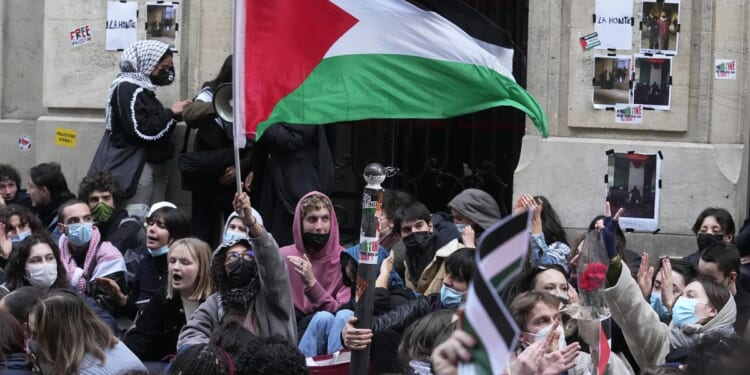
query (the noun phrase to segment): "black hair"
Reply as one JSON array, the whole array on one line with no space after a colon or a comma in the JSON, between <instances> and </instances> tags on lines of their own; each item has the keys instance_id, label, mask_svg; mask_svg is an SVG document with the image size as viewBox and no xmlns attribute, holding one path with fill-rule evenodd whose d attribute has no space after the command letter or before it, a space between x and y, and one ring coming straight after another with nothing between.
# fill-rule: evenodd
<instances>
[{"instance_id":1,"label":"black hair","mask_svg":"<svg viewBox=\"0 0 750 375\"><path fill-rule=\"evenodd\" d=\"M171 207L161 207L152 213L148 218L147 224L150 224L159 219L163 222L165 228L169 234L169 240L172 241L188 237L190 237L192 233L192 226L191 221L187 214L182 210Z\"/></svg>"},{"instance_id":2,"label":"black hair","mask_svg":"<svg viewBox=\"0 0 750 375\"><path fill-rule=\"evenodd\" d=\"M14 181L16 185L20 188L21 183L21 179L19 174L17 170L10 165L6 164L0 164L0 180L6 180L6 179Z\"/></svg>"},{"instance_id":3,"label":"black hair","mask_svg":"<svg viewBox=\"0 0 750 375\"><path fill-rule=\"evenodd\" d=\"M694 280L698 273L691 262L677 258L670 258L670 264L673 271L679 273L683 278L686 285ZM657 268L654 273L654 277L652 283L656 280L656 276L659 272L662 266L661 262L658 262Z\"/></svg>"},{"instance_id":4,"label":"black hair","mask_svg":"<svg viewBox=\"0 0 750 375\"><path fill-rule=\"evenodd\" d=\"M451 275L451 277L457 281L470 283L473 278L475 263L475 249L471 248L463 248L457 250L447 257L444 262L444 266L446 273Z\"/></svg>"},{"instance_id":5,"label":"black hair","mask_svg":"<svg viewBox=\"0 0 750 375\"><path fill-rule=\"evenodd\" d=\"M398 210L394 218L394 230L400 234L401 230L401 226L404 221L423 220L429 225L431 221L431 218L429 210L425 205L418 201L414 201Z\"/></svg>"},{"instance_id":6,"label":"black hair","mask_svg":"<svg viewBox=\"0 0 750 375\"><path fill-rule=\"evenodd\" d=\"M31 247L41 243L46 244L51 248L57 264L57 278L50 288L68 288L67 273L61 260L59 248L53 238L45 231L30 234L31 235L19 243L9 256L5 271L6 271L6 288L11 291L21 287L30 285L26 278L26 263L30 255Z\"/></svg>"},{"instance_id":7,"label":"black hair","mask_svg":"<svg viewBox=\"0 0 750 375\"><path fill-rule=\"evenodd\" d=\"M173 56L173 52L169 47L165 52L160 58L157 63L157 65L167 59L168 57Z\"/></svg>"},{"instance_id":8,"label":"black hair","mask_svg":"<svg viewBox=\"0 0 750 375\"><path fill-rule=\"evenodd\" d=\"M33 167L30 170L30 176L33 184L39 187L46 187L50 194L51 201L55 201L65 194L70 194L66 180L61 170L61 167L59 163L52 162L50 163L43 163Z\"/></svg>"},{"instance_id":9,"label":"black hair","mask_svg":"<svg viewBox=\"0 0 750 375\"><path fill-rule=\"evenodd\" d=\"M87 202L79 199L69 199L61 204L58 208L58 223L63 224L65 224L63 213L65 210L65 208L69 207L74 205L81 204L85 205L87 208L89 207Z\"/></svg>"},{"instance_id":10,"label":"black hair","mask_svg":"<svg viewBox=\"0 0 750 375\"><path fill-rule=\"evenodd\" d=\"M204 83L203 88L207 87L211 88L214 92L221 85L227 83L232 83L233 77L233 55L229 54L225 59L216 77L212 80Z\"/></svg>"},{"instance_id":11,"label":"black hair","mask_svg":"<svg viewBox=\"0 0 750 375\"><path fill-rule=\"evenodd\" d=\"M31 210L23 206L15 204L10 204L0 210L0 222L1 222L7 225L12 217L18 215L22 225L28 225L32 233L34 233L45 230L38 218Z\"/></svg>"},{"instance_id":12,"label":"black hair","mask_svg":"<svg viewBox=\"0 0 750 375\"><path fill-rule=\"evenodd\" d=\"M701 212L697 218L691 230L696 234L698 234L703 222L706 217L713 216L722 228L724 234L734 236L736 228L734 221L730 213L726 209L715 207L708 207Z\"/></svg>"},{"instance_id":13,"label":"black hair","mask_svg":"<svg viewBox=\"0 0 750 375\"><path fill-rule=\"evenodd\" d=\"M203 343L189 346L183 350L179 351L169 367L167 374L175 374L173 375L188 374L219 375L229 375L234 365L232 358L224 351L220 348L212 344Z\"/></svg>"},{"instance_id":14,"label":"black hair","mask_svg":"<svg viewBox=\"0 0 750 375\"><path fill-rule=\"evenodd\" d=\"M726 375L745 375L750 364L747 354L750 350L750 342L736 335L717 332L712 332L700 337L692 347L684 363L684 374L689 375L700 375L712 373Z\"/></svg>"},{"instance_id":15,"label":"black hair","mask_svg":"<svg viewBox=\"0 0 750 375\"><path fill-rule=\"evenodd\" d=\"M546 241L549 245L555 242L560 242L568 245L567 236L564 230L558 215L551 205L546 197L542 196L535 196L534 199L542 201L542 214L541 212L542 230Z\"/></svg>"},{"instance_id":16,"label":"black hair","mask_svg":"<svg viewBox=\"0 0 750 375\"><path fill-rule=\"evenodd\" d=\"M25 353L24 346L24 338L23 329L20 323L9 313L4 311L0 311L0 363L4 362L6 355L21 353Z\"/></svg>"},{"instance_id":17,"label":"black hair","mask_svg":"<svg viewBox=\"0 0 750 375\"><path fill-rule=\"evenodd\" d=\"M24 286L14 290L2 298L3 304L8 312L10 312L21 324L29 322L28 321L29 314L35 305L45 297L46 293L42 289L30 286Z\"/></svg>"},{"instance_id":18,"label":"black hair","mask_svg":"<svg viewBox=\"0 0 750 375\"><path fill-rule=\"evenodd\" d=\"M441 309L428 314L419 319L407 327L403 334L401 341L398 348L398 356L401 359L403 368L408 372L410 360L425 361L429 361L432 352L435 347L448 339L456 327L452 321L454 310L450 309Z\"/></svg>"},{"instance_id":19,"label":"black hair","mask_svg":"<svg viewBox=\"0 0 750 375\"><path fill-rule=\"evenodd\" d=\"M741 262L741 257L739 252L735 245L722 242L710 245L702 251L700 257L705 262L715 263L719 271L725 276L729 276L734 271L739 278Z\"/></svg>"},{"instance_id":20,"label":"black hair","mask_svg":"<svg viewBox=\"0 0 750 375\"><path fill-rule=\"evenodd\" d=\"M383 194L382 206L382 210L388 220L394 220L397 214L400 209L409 205L414 202L414 198L409 194L403 191L395 190L386 190Z\"/></svg>"},{"instance_id":21,"label":"black hair","mask_svg":"<svg viewBox=\"0 0 750 375\"><path fill-rule=\"evenodd\" d=\"M88 203L89 197L94 191L107 192L111 193L113 198L115 207L121 207L125 199L123 190L118 181L109 171L101 171L83 178L79 185L78 192L78 199Z\"/></svg>"}]
</instances>

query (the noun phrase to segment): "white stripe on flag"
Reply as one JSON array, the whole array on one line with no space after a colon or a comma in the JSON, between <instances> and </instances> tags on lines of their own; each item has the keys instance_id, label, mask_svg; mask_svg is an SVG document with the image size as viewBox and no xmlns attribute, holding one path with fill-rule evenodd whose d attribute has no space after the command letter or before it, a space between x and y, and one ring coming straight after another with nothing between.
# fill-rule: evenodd
<instances>
[{"instance_id":1,"label":"white stripe on flag","mask_svg":"<svg viewBox=\"0 0 750 375\"><path fill-rule=\"evenodd\" d=\"M479 266L482 273L487 277L491 278L503 271L510 265L515 262L524 255L528 248L528 234L525 232L520 232L483 258Z\"/></svg>"},{"instance_id":2,"label":"white stripe on flag","mask_svg":"<svg viewBox=\"0 0 750 375\"><path fill-rule=\"evenodd\" d=\"M390 54L412 56L484 66L489 67L515 82L512 72L512 50L506 48L505 58L499 61L496 56L500 47L495 47L492 54L484 45L479 45L476 40L459 27L437 13L425 11L403 0L383 0L373 1L351 0L330 0L335 4L359 20L356 24L332 45L325 55L325 58L344 55L363 54Z\"/></svg>"},{"instance_id":3,"label":"white stripe on flag","mask_svg":"<svg viewBox=\"0 0 750 375\"><path fill-rule=\"evenodd\" d=\"M241 149L246 146L245 121L245 65L246 53L245 55L246 26L246 8L245 6L246 0L235 0L234 13L234 34L233 77L233 127L234 145L235 149Z\"/></svg>"},{"instance_id":4,"label":"white stripe on flag","mask_svg":"<svg viewBox=\"0 0 750 375\"><path fill-rule=\"evenodd\" d=\"M471 288L468 295L467 302L465 306L465 314L483 346L489 359L493 374L500 374L506 365L510 355L510 349L497 329L495 329L495 325L485 309L482 305L482 302L476 294L473 288ZM500 301L497 297L495 302L500 304L506 319L513 321ZM515 340L511 345L515 344Z\"/></svg>"}]
</instances>

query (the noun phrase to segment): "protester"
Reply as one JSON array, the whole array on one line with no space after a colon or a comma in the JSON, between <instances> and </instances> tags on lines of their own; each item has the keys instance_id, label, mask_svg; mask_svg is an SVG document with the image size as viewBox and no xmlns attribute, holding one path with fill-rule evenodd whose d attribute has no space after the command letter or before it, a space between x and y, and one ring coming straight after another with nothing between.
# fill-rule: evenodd
<instances>
[{"instance_id":1,"label":"protester","mask_svg":"<svg viewBox=\"0 0 750 375\"><path fill-rule=\"evenodd\" d=\"M29 318L30 327L36 342L35 352L44 373L61 374L117 374L132 370L146 370L145 366L138 359L96 316L73 291L63 289L54 290L33 308Z\"/></svg>"},{"instance_id":2,"label":"protester","mask_svg":"<svg viewBox=\"0 0 750 375\"><path fill-rule=\"evenodd\" d=\"M123 208L124 200L124 194L118 181L107 170L84 177L79 185L78 194L78 199L88 204L91 211L93 221L100 233L103 241L108 241L124 255L127 251L142 248L145 244L145 235L142 224L137 218L129 216L128 212Z\"/></svg>"},{"instance_id":3,"label":"protester","mask_svg":"<svg viewBox=\"0 0 750 375\"><path fill-rule=\"evenodd\" d=\"M101 235L97 227L93 225L93 220L89 206L85 202L78 200L70 200L60 205L59 212L58 228L62 234L59 241L60 254L70 285L79 292L92 298L104 308L114 313L117 302L112 300L112 296L107 294L106 290L95 288L94 280L106 278L117 284L120 288L124 288L126 284L125 274L126 268L122 254L109 242L102 240Z\"/></svg>"},{"instance_id":4,"label":"protester","mask_svg":"<svg viewBox=\"0 0 750 375\"><path fill-rule=\"evenodd\" d=\"M222 234L222 242L226 243L238 240L242 238L249 238L249 229L245 226L242 218L234 211L227 217ZM258 212L252 207L252 214L255 220L261 225L263 225L263 220Z\"/></svg>"},{"instance_id":5,"label":"protester","mask_svg":"<svg viewBox=\"0 0 750 375\"><path fill-rule=\"evenodd\" d=\"M25 353L24 336L23 329L17 320L9 313L4 311L0 311L0 374L17 375L27 374L32 375L32 368L29 356Z\"/></svg>"},{"instance_id":6,"label":"protester","mask_svg":"<svg viewBox=\"0 0 750 375\"><path fill-rule=\"evenodd\" d=\"M32 207L31 200L26 190L21 188L21 179L17 170L9 164L0 164L0 208L12 204L16 204L30 209Z\"/></svg>"},{"instance_id":7,"label":"protester","mask_svg":"<svg viewBox=\"0 0 750 375\"><path fill-rule=\"evenodd\" d=\"M540 263L553 264L561 264L568 272L568 258L571 253L571 250L567 242L567 237L557 214L552 207L547 198L540 196L534 197L528 194L522 194L518 199L514 207L514 212L530 209L534 211L531 223L531 235L530 239L531 247L531 251L530 262L532 267Z\"/></svg>"},{"instance_id":8,"label":"protester","mask_svg":"<svg viewBox=\"0 0 750 375\"><path fill-rule=\"evenodd\" d=\"M235 369L233 361L230 355L220 348L212 344L206 343L202 343L183 348L185 349L179 351L165 374L172 375L198 374L207 375L235 375Z\"/></svg>"},{"instance_id":9,"label":"protester","mask_svg":"<svg viewBox=\"0 0 750 375\"><path fill-rule=\"evenodd\" d=\"M459 235L457 228L453 223L443 219L440 215L431 216L429 210L421 203L416 201L401 210L397 215L394 225L395 230L399 233L406 247L405 274L405 280L407 287L421 294L428 295L440 292L445 274L444 260L462 246L458 240Z\"/></svg>"},{"instance_id":10,"label":"protester","mask_svg":"<svg viewBox=\"0 0 750 375\"><path fill-rule=\"evenodd\" d=\"M702 274L727 287L732 295L736 305L737 312L734 326L734 330L738 335L743 336L749 333L747 327L750 320L750 294L737 285L740 268L740 256L739 252L734 245L721 242L710 245L703 250L699 263L699 267L698 271Z\"/></svg>"},{"instance_id":11,"label":"protester","mask_svg":"<svg viewBox=\"0 0 750 375\"><path fill-rule=\"evenodd\" d=\"M447 205L450 210L453 220L462 236L462 242L466 247L475 248L474 238L479 238L483 232L501 219L501 211L495 199L490 195L482 190L470 188L464 190L453 198ZM468 225L474 233L464 228Z\"/></svg>"},{"instance_id":12,"label":"protester","mask_svg":"<svg viewBox=\"0 0 750 375\"><path fill-rule=\"evenodd\" d=\"M109 170L117 179L128 198L128 203L145 204L163 200L166 192L167 178L166 162L173 157L175 149L170 139L184 108L191 101L187 100L175 102L170 108L165 108L157 98L155 93L157 86L166 86L174 82L175 76L173 61L173 53L167 44L157 40L141 40L133 43L122 52L119 65L120 72L110 85L108 90L105 117L105 134L94 157L88 174Z\"/></svg>"},{"instance_id":13,"label":"protester","mask_svg":"<svg viewBox=\"0 0 750 375\"><path fill-rule=\"evenodd\" d=\"M337 313L343 305L350 301L351 289L343 283L342 272L331 272L341 270L340 253L344 250L339 243L339 227L335 211L329 198L320 192L307 193L297 204L292 229L295 244L281 248L280 252L290 273L289 282L297 318L297 326L300 338L299 347L305 355L326 354L327 335L312 333L323 331L332 324L331 314ZM351 312L341 311L343 322L350 316Z\"/></svg>"},{"instance_id":14,"label":"protester","mask_svg":"<svg viewBox=\"0 0 750 375\"><path fill-rule=\"evenodd\" d=\"M450 310L438 310L427 315L421 318L408 327L404 332L399 348L399 356L405 372L409 374L418 375L428 375L432 374L430 357L435 347L449 338L455 327L454 320L454 312Z\"/></svg>"},{"instance_id":15,"label":"protester","mask_svg":"<svg viewBox=\"0 0 750 375\"><path fill-rule=\"evenodd\" d=\"M400 237L400 233L394 229L396 218L400 211L405 207L414 202L414 198L406 192L389 189L384 191L381 208L382 215L379 219L379 244L387 250L394 252L394 269L403 281L405 278L405 269L406 249Z\"/></svg>"},{"instance_id":16,"label":"protester","mask_svg":"<svg viewBox=\"0 0 750 375\"><path fill-rule=\"evenodd\" d=\"M165 288L159 290L139 311L135 321L135 326L126 333L122 341L143 361L160 361L176 353L177 339L180 331L192 314L198 307L212 292L212 286L210 278L210 261L211 251L208 244L196 238L183 238L171 243L167 256L168 264L168 282Z\"/></svg>"},{"instance_id":17,"label":"protester","mask_svg":"<svg viewBox=\"0 0 750 375\"><path fill-rule=\"evenodd\" d=\"M233 212L232 204L236 174L232 150L233 144L233 130L232 123L223 121L217 114L213 102L215 93L219 86L223 84L232 83L232 54L225 58L224 62L215 78L205 83L192 102L185 107L183 113L183 118L186 124L192 129L197 129L197 135L193 144L193 151L198 152L226 150L221 156L222 160L213 161L224 165L209 165L204 178L190 181L192 217L193 221L193 231L197 237L212 245L222 240L217 235L216 228L220 226L222 218ZM240 171L246 176L250 170L251 153L241 149ZM185 137L190 137L188 132Z\"/></svg>"},{"instance_id":18,"label":"protester","mask_svg":"<svg viewBox=\"0 0 750 375\"><path fill-rule=\"evenodd\" d=\"M696 234L697 247L697 251L683 258L692 263L693 268L697 270L701 252L711 244L723 242L730 243L734 240L735 228L735 223L730 213L723 208L709 207L700 212L691 230Z\"/></svg>"},{"instance_id":19,"label":"protester","mask_svg":"<svg viewBox=\"0 0 750 375\"><path fill-rule=\"evenodd\" d=\"M26 287L17 288L0 299L0 311L6 311L13 315L22 326L27 340L31 340L31 333L28 327L28 316L34 306L46 296L46 290L30 286L24 286Z\"/></svg>"},{"instance_id":20,"label":"protester","mask_svg":"<svg viewBox=\"0 0 750 375\"><path fill-rule=\"evenodd\" d=\"M46 292L50 290L59 288L64 289L71 288L64 266L62 262L59 249L50 236L44 232L33 234L20 243L16 251L11 255L6 270L7 282L0 289L6 289L11 292L23 287L31 286ZM77 294L113 332L120 332L117 323L111 314L98 305L94 300L81 294Z\"/></svg>"},{"instance_id":21,"label":"protester","mask_svg":"<svg viewBox=\"0 0 750 375\"><path fill-rule=\"evenodd\" d=\"M239 319L244 327L257 336L267 337L276 334L280 335L291 343L297 343L297 333L290 287L288 271L274 239L252 215L249 196L245 193L235 195L234 206L236 211L243 212L244 223L249 229L250 238L222 244L213 254L212 271L213 284L217 292L208 297L192 315L180 333L177 345L178 352L186 346L207 343L222 321L229 319Z\"/></svg>"},{"instance_id":22,"label":"protester","mask_svg":"<svg viewBox=\"0 0 750 375\"><path fill-rule=\"evenodd\" d=\"M267 228L282 247L296 242L292 225L296 212L295 206L308 193L316 191L324 195L330 194L334 181L334 162L325 132L325 127L321 126L300 125L284 123L276 123L267 128L255 146L255 175L259 181L253 192L258 195L253 197L259 204L258 209L266 221Z\"/></svg>"},{"instance_id":23,"label":"protester","mask_svg":"<svg viewBox=\"0 0 750 375\"><path fill-rule=\"evenodd\" d=\"M32 205L32 210L39 219L42 225L53 237L56 241L60 236L59 226L57 226L58 216L58 209L63 202L74 198L73 194L69 191L67 182L61 170L60 164L52 162L53 163L43 163L33 167L30 170L30 180L28 183L28 193L30 197Z\"/></svg>"},{"instance_id":24,"label":"protester","mask_svg":"<svg viewBox=\"0 0 750 375\"><path fill-rule=\"evenodd\" d=\"M161 288L167 284L168 261L167 256L170 244L179 239L190 236L190 221L186 213L170 203L167 205L153 205L147 221L146 243L145 247L135 251L133 255L125 255L132 258L128 266L129 277L127 290L123 290L120 285L105 277L97 278L95 283L107 292L119 307L125 307L125 314L133 317L138 307L148 302L151 297Z\"/></svg>"},{"instance_id":25,"label":"protester","mask_svg":"<svg viewBox=\"0 0 750 375\"><path fill-rule=\"evenodd\" d=\"M41 225L38 219L28 208L15 204L10 204L0 209L0 269L4 269L11 252L21 241L33 233L38 233L44 230Z\"/></svg>"},{"instance_id":26,"label":"protester","mask_svg":"<svg viewBox=\"0 0 750 375\"><path fill-rule=\"evenodd\" d=\"M671 306L665 306L663 288L671 288L671 294L674 296L680 295L687 284L693 280L696 274L689 262L677 259L670 259L668 263L663 258L659 263L658 271L655 272L653 267L649 266L649 254L644 252L641 258L641 262L637 276L638 283L643 295L649 302L651 306L657 313L662 322L667 323L671 320ZM666 275L668 271L671 275ZM671 287L669 284L671 280Z\"/></svg>"}]
</instances>

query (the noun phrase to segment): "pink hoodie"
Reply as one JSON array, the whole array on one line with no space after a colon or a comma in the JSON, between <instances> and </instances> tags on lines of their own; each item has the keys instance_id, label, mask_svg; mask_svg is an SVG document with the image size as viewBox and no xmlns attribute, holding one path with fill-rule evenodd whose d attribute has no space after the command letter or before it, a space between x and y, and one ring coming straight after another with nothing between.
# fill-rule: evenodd
<instances>
[{"instance_id":1,"label":"pink hoodie","mask_svg":"<svg viewBox=\"0 0 750 375\"><path fill-rule=\"evenodd\" d=\"M339 228L337 218L330 199L323 193L314 191L307 194L298 201L295 212L292 231L295 244L283 247L279 250L286 262L290 274L289 281L295 308L306 315L319 311L326 311L334 313L344 304L350 301L351 295L350 288L344 285L340 265L340 254L344 249L339 243ZM326 198L331 205L330 220L330 235L327 243L324 248L317 252L312 253L305 250L302 237L302 216L300 203L307 197L313 195L320 195ZM290 263L287 257L293 255L304 258L305 252L311 261L312 267L317 283L310 288L306 288L300 276L294 270L294 265Z\"/></svg>"}]
</instances>

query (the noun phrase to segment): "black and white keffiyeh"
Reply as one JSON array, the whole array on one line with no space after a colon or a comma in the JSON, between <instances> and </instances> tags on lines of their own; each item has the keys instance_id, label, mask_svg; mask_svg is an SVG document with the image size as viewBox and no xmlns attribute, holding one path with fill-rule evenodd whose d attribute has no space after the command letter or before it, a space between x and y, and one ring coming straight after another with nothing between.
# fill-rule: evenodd
<instances>
[{"instance_id":1,"label":"black and white keffiyeh","mask_svg":"<svg viewBox=\"0 0 750 375\"><path fill-rule=\"evenodd\" d=\"M132 44L126 49L122 53L119 65L120 72L110 85L108 92L105 119L106 130L111 130L111 98L115 88L121 83L125 82L129 82L149 90L154 91L156 87L151 81L149 77L151 73L157 65L159 60L169 50L169 45L160 41L154 40L141 40Z\"/></svg>"}]
</instances>

